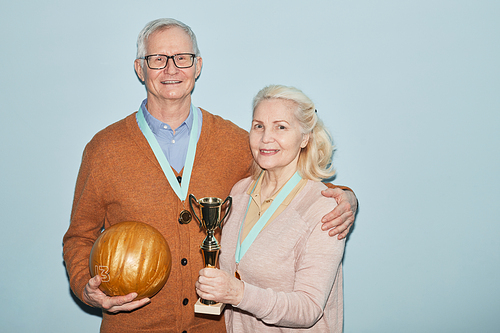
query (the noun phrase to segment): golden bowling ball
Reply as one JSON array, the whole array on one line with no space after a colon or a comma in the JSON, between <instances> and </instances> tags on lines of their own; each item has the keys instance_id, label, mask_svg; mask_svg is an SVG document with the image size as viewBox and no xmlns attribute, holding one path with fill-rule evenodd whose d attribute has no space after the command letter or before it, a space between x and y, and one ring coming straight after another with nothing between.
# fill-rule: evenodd
<instances>
[{"instance_id":1,"label":"golden bowling ball","mask_svg":"<svg viewBox=\"0 0 500 333\"><path fill-rule=\"evenodd\" d=\"M100 274L102 282L99 288L109 296L123 296L135 291L138 295L136 300L154 296L165 284L169 276L171 268L171 255L169 247L166 241L159 231L145 223L139 222L121 222L110 227L103 232L94 243L91 251L89 264L92 277Z\"/></svg>"}]
</instances>

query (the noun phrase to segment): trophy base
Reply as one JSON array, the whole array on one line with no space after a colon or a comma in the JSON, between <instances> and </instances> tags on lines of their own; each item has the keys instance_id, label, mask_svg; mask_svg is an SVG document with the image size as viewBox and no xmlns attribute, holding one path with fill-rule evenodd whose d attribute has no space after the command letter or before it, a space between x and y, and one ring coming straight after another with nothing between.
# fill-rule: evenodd
<instances>
[{"instance_id":1,"label":"trophy base","mask_svg":"<svg viewBox=\"0 0 500 333\"><path fill-rule=\"evenodd\" d=\"M223 303L218 303L211 305L206 305L202 303L201 302L199 298L198 300L194 306L194 312L196 313L205 314L216 315L220 315L222 312L224 308L225 304Z\"/></svg>"}]
</instances>

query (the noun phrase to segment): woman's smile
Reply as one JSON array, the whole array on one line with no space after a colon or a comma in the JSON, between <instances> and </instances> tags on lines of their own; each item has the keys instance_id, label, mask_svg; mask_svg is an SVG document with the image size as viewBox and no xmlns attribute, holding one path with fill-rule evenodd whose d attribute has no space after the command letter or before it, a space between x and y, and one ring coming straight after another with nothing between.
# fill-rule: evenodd
<instances>
[{"instance_id":1,"label":"woman's smile","mask_svg":"<svg viewBox=\"0 0 500 333\"><path fill-rule=\"evenodd\" d=\"M307 145L308 135L303 134L301 126L295 115L295 112L298 106L294 101L276 98L263 100L255 109L252 125L250 132L250 146L255 160L260 167L272 173L276 172L280 174L287 173L293 174L296 170L301 149Z\"/></svg>"}]
</instances>

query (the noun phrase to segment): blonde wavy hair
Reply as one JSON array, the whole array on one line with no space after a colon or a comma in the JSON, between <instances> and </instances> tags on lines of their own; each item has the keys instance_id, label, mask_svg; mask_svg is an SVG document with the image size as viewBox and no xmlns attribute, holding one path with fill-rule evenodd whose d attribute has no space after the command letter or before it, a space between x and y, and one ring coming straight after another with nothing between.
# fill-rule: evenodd
<instances>
[{"instance_id":1,"label":"blonde wavy hair","mask_svg":"<svg viewBox=\"0 0 500 333\"><path fill-rule=\"evenodd\" d=\"M301 149L298 162L298 171L302 178L318 181L330 178L336 173L331 164L333 155L334 147L331 135L319 118L314 103L302 91L294 87L279 85L269 85L258 92L253 101L253 114L261 101L271 99L280 99L292 101L297 105L295 115L300 124L303 134L309 134L309 140L307 146ZM262 170L258 164L254 160L251 170L251 174L254 179L258 177Z\"/></svg>"}]
</instances>

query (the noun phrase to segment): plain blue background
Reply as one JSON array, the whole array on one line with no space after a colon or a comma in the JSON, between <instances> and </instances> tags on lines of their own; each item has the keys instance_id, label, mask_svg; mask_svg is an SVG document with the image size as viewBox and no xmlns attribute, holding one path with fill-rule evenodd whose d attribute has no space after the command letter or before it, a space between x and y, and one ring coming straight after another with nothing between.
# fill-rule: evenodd
<instances>
[{"instance_id":1,"label":"plain blue background","mask_svg":"<svg viewBox=\"0 0 500 333\"><path fill-rule=\"evenodd\" d=\"M190 25L197 35L205 65L193 95L193 103L249 129L252 97L266 84L277 83L298 86L316 102L318 112L332 132L337 148L334 162L339 174L335 182L353 187L361 203L355 227L348 241L344 262L345 332L498 332L500 325L499 159L500 81L500 3L496 1L314 1L153 1L45 1L4 1L0 2L2 127L0 133L1 172L0 295L0 332L98 332L100 318L81 309L72 298L62 259L62 238L68 226L74 187L83 148L97 131L137 110L146 93L133 72L137 34L148 21L161 17L174 17Z\"/></svg>"}]
</instances>

